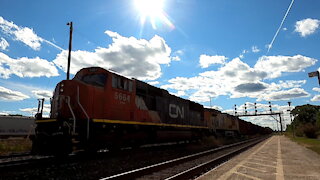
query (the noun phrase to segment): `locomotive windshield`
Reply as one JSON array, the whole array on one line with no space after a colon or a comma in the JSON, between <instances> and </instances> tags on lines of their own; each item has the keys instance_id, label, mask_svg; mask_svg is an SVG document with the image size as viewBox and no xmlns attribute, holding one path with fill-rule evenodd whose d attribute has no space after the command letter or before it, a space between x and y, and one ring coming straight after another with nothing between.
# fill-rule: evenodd
<instances>
[{"instance_id":1,"label":"locomotive windshield","mask_svg":"<svg viewBox=\"0 0 320 180\"><path fill-rule=\"evenodd\" d=\"M95 86L104 87L106 82L107 76L107 74L90 74L83 76L81 79L81 81L87 84L93 85Z\"/></svg>"}]
</instances>

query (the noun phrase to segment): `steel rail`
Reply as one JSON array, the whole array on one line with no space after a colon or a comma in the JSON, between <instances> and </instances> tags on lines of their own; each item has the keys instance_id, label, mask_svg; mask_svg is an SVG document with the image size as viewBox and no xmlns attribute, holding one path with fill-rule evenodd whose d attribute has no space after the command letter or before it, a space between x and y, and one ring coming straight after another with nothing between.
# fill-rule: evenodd
<instances>
[{"instance_id":1,"label":"steel rail","mask_svg":"<svg viewBox=\"0 0 320 180\"><path fill-rule=\"evenodd\" d=\"M45 162L49 162L51 160L55 158L52 156L32 156L28 155L30 156L20 156L15 158L9 159L1 159L0 164L0 169L1 171L7 169L5 168L13 169L11 168L22 167L28 165L41 163Z\"/></svg>"},{"instance_id":2,"label":"steel rail","mask_svg":"<svg viewBox=\"0 0 320 180\"><path fill-rule=\"evenodd\" d=\"M204 156L224 150L241 145L251 142L255 142L264 140L266 138L255 138L253 139L252 139L224 146L210 150L209 150L194 154L171 160L156 164L145 167L114 175L104 178L100 179L102 180L119 179L133 179L144 176L145 175L151 174L158 171L186 162L191 161Z\"/></svg>"},{"instance_id":3,"label":"steel rail","mask_svg":"<svg viewBox=\"0 0 320 180\"><path fill-rule=\"evenodd\" d=\"M10 159L18 157L29 156L31 156L31 153L29 152L25 152L27 153L14 153L6 155L1 155L0 157L0 161L4 160L5 159Z\"/></svg>"},{"instance_id":4,"label":"steel rail","mask_svg":"<svg viewBox=\"0 0 320 180\"><path fill-rule=\"evenodd\" d=\"M213 159L207 161L194 167L174 175L165 179L166 180L190 179L196 177L197 177L205 172L206 172L229 160L233 157L244 151L260 142L265 139L259 139L245 146L232 151Z\"/></svg>"}]
</instances>

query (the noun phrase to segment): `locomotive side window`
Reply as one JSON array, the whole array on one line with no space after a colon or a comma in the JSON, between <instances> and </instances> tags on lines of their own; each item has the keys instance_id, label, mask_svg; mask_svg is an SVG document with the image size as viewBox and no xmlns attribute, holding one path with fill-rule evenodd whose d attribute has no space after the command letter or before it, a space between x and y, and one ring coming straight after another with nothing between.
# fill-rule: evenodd
<instances>
[{"instance_id":1,"label":"locomotive side window","mask_svg":"<svg viewBox=\"0 0 320 180\"><path fill-rule=\"evenodd\" d=\"M112 75L112 87L115 88L125 90L131 92L132 92L132 85L133 87L132 81L128 80L125 78L114 75Z\"/></svg>"},{"instance_id":2,"label":"locomotive side window","mask_svg":"<svg viewBox=\"0 0 320 180\"><path fill-rule=\"evenodd\" d=\"M82 81L87 84L93 85L95 86L104 87L106 82L107 76L106 74L88 74L90 75L86 75L82 77Z\"/></svg>"},{"instance_id":3,"label":"locomotive side window","mask_svg":"<svg viewBox=\"0 0 320 180\"><path fill-rule=\"evenodd\" d=\"M132 81L129 81L129 91L132 92L133 85Z\"/></svg>"},{"instance_id":4,"label":"locomotive side window","mask_svg":"<svg viewBox=\"0 0 320 180\"><path fill-rule=\"evenodd\" d=\"M112 75L112 86L113 88L117 88L117 77L114 75Z\"/></svg>"}]
</instances>

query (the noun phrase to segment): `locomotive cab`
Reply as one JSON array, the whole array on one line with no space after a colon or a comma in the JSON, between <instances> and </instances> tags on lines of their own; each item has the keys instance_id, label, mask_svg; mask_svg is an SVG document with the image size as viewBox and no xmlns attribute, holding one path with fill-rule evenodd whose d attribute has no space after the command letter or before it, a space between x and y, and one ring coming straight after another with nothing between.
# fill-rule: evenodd
<instances>
[{"instance_id":1,"label":"locomotive cab","mask_svg":"<svg viewBox=\"0 0 320 180\"><path fill-rule=\"evenodd\" d=\"M98 129L90 127L95 125L92 120L99 119L120 119L129 120L133 118L133 113L123 113L124 111L133 112L131 109L134 101L133 92L133 81L129 79L98 67L82 68L72 80L64 80L57 84L51 99L51 110L49 119L38 118L36 132L36 137L33 141L35 151L41 151L47 153L47 151L62 152L71 152L73 146L78 142L82 142L76 145L82 149L97 137L96 131L91 131L91 129ZM36 150L39 148L47 147L46 149ZM63 146L60 145L64 142Z\"/></svg>"}]
</instances>

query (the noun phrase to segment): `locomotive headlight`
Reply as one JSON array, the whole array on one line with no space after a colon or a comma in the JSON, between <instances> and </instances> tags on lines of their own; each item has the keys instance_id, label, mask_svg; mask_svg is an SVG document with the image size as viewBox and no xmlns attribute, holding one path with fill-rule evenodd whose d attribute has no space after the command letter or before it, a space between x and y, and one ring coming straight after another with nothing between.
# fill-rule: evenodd
<instances>
[{"instance_id":1,"label":"locomotive headlight","mask_svg":"<svg viewBox=\"0 0 320 180\"><path fill-rule=\"evenodd\" d=\"M61 87L64 87L64 85L65 84L61 83Z\"/></svg>"},{"instance_id":2,"label":"locomotive headlight","mask_svg":"<svg viewBox=\"0 0 320 180\"><path fill-rule=\"evenodd\" d=\"M65 91L61 88L60 91L61 92Z\"/></svg>"}]
</instances>

